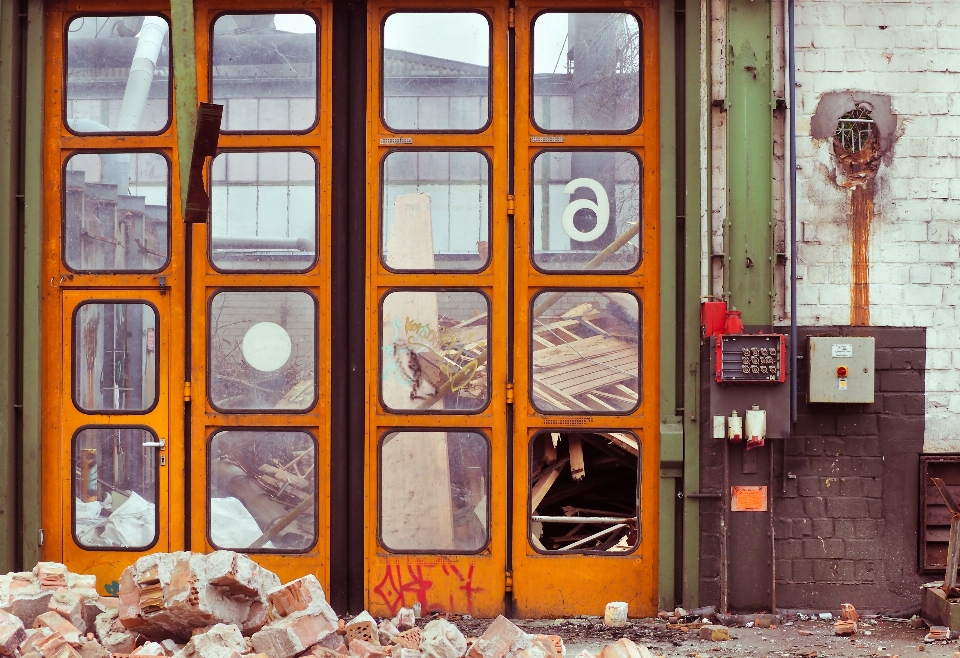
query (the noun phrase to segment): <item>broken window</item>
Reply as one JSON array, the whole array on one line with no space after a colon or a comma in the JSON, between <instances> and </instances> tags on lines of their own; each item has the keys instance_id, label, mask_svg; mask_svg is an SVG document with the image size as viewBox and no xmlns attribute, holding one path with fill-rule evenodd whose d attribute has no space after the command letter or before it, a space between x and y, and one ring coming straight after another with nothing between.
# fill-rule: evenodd
<instances>
[{"instance_id":1,"label":"broken window","mask_svg":"<svg viewBox=\"0 0 960 658\"><path fill-rule=\"evenodd\" d=\"M90 302L79 305L74 314L73 384L74 400L78 408L86 412L105 412L120 410L130 413L144 412L156 405L159 376L159 361L157 340L158 316L153 306L145 303L99 303Z\"/></svg>"},{"instance_id":2,"label":"broken window","mask_svg":"<svg viewBox=\"0 0 960 658\"><path fill-rule=\"evenodd\" d=\"M259 430L231 430L216 433L210 440L208 452L208 524L208 534L211 544L219 549L259 551L305 552L317 542L317 449L314 437L303 431Z\"/></svg>"},{"instance_id":3,"label":"broken window","mask_svg":"<svg viewBox=\"0 0 960 658\"><path fill-rule=\"evenodd\" d=\"M533 300L531 339L532 358L531 401L537 410L546 413L567 413L618 414L631 412L639 406L640 326L639 299L631 293L614 291L606 292L585 289L541 292Z\"/></svg>"},{"instance_id":4,"label":"broken window","mask_svg":"<svg viewBox=\"0 0 960 658\"><path fill-rule=\"evenodd\" d=\"M414 410L453 413L479 411L487 405L489 385L488 350L487 339L489 331L489 303L487 297L478 292L458 291L418 291L405 290L388 293L381 303L381 401L390 410Z\"/></svg>"},{"instance_id":5,"label":"broken window","mask_svg":"<svg viewBox=\"0 0 960 658\"><path fill-rule=\"evenodd\" d=\"M169 25L162 16L78 16L68 22L66 38L66 123L70 130L77 133L117 132L122 133L161 132L168 126L170 119L170 76Z\"/></svg>"},{"instance_id":6,"label":"broken window","mask_svg":"<svg viewBox=\"0 0 960 658\"><path fill-rule=\"evenodd\" d=\"M224 106L221 128L226 132L301 132L310 130L317 122L318 53L317 22L313 16L302 13L278 14L221 14L214 22L212 40L211 82L213 102Z\"/></svg>"},{"instance_id":7,"label":"broken window","mask_svg":"<svg viewBox=\"0 0 960 658\"><path fill-rule=\"evenodd\" d=\"M472 12L394 12L384 22L382 34L383 44L381 68L383 96L382 117L385 124L393 131L480 131L490 122L490 24L486 16Z\"/></svg>"},{"instance_id":8,"label":"broken window","mask_svg":"<svg viewBox=\"0 0 960 658\"><path fill-rule=\"evenodd\" d=\"M855 109L841 116L837 123L836 138L847 152L854 153L860 152L870 139L873 132L873 120L868 108L858 105Z\"/></svg>"},{"instance_id":9,"label":"broken window","mask_svg":"<svg viewBox=\"0 0 960 658\"><path fill-rule=\"evenodd\" d=\"M538 269L549 272L590 271L631 271L640 263L641 169L639 158L630 151L542 151L533 160L532 199L533 263Z\"/></svg>"},{"instance_id":10,"label":"broken window","mask_svg":"<svg viewBox=\"0 0 960 658\"><path fill-rule=\"evenodd\" d=\"M389 153L384 159L382 169L381 252L384 265L394 271L478 271L485 267L489 259L490 232L489 161L482 153L474 151L402 151Z\"/></svg>"},{"instance_id":11,"label":"broken window","mask_svg":"<svg viewBox=\"0 0 960 658\"><path fill-rule=\"evenodd\" d=\"M73 526L75 540L80 547L91 549L129 549L144 550L156 543L158 526L157 500L158 496L157 461L158 438L150 429L135 427L87 427L76 433L72 444L74 513Z\"/></svg>"},{"instance_id":12,"label":"broken window","mask_svg":"<svg viewBox=\"0 0 960 658\"><path fill-rule=\"evenodd\" d=\"M211 177L211 224L210 259L215 268L222 271L276 271L299 272L311 269L316 261L317 223L317 162L311 154L303 151L268 151L264 152L230 152L218 154L213 162Z\"/></svg>"},{"instance_id":13,"label":"broken window","mask_svg":"<svg viewBox=\"0 0 960 658\"><path fill-rule=\"evenodd\" d=\"M634 130L640 122L641 94L641 33L639 19L632 13L579 12L573 13L543 12L534 19L532 40L533 60L533 121L540 130L551 131L594 132L622 132Z\"/></svg>"},{"instance_id":14,"label":"broken window","mask_svg":"<svg viewBox=\"0 0 960 658\"><path fill-rule=\"evenodd\" d=\"M536 550L547 552L581 552L630 553L639 545L639 502L640 444L635 434L622 431L600 432L560 432L539 432L530 442L530 543Z\"/></svg>"},{"instance_id":15,"label":"broken window","mask_svg":"<svg viewBox=\"0 0 960 658\"><path fill-rule=\"evenodd\" d=\"M397 431L386 434L381 441L379 467L380 475L379 532L381 544L391 552L411 552L477 553L488 544L489 492L489 443L481 433L466 431L420 431Z\"/></svg>"},{"instance_id":16,"label":"broken window","mask_svg":"<svg viewBox=\"0 0 960 658\"><path fill-rule=\"evenodd\" d=\"M63 258L67 267L76 272L159 272L167 264L169 251L169 162L161 154L144 152L81 153L69 156L64 171L64 220Z\"/></svg>"},{"instance_id":17,"label":"broken window","mask_svg":"<svg viewBox=\"0 0 960 658\"><path fill-rule=\"evenodd\" d=\"M208 386L211 404L217 409L242 411L273 410L305 411L315 406L317 393L316 332L317 305L315 298L307 292L284 290L269 291L234 291L217 293L212 299L209 310Z\"/></svg>"}]
</instances>

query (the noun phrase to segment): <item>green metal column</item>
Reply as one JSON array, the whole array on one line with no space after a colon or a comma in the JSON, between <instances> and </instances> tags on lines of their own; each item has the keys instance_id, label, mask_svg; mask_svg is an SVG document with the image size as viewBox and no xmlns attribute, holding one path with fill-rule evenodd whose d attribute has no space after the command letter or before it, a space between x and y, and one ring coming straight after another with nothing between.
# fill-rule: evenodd
<instances>
[{"instance_id":1,"label":"green metal column","mask_svg":"<svg viewBox=\"0 0 960 658\"><path fill-rule=\"evenodd\" d=\"M675 57L676 39L675 29L676 17L674 2L661 2L659 19L660 37L660 206L661 235L660 256L661 261L660 330L660 437L661 444L659 530L659 609L673 609L676 605L677 530L676 526L677 480L682 476L683 438L679 417L674 415L678 405L676 379L678 341L676 327L678 299L677 278L677 229L676 168L677 164L676 125L676 80L677 70Z\"/></svg>"},{"instance_id":2,"label":"green metal column","mask_svg":"<svg viewBox=\"0 0 960 658\"><path fill-rule=\"evenodd\" d=\"M725 229L725 294L730 305L742 311L744 325L769 325L773 322L774 220L772 213L772 166L773 162L771 5L769 0L728 0L727 49L727 136L728 217Z\"/></svg>"},{"instance_id":3,"label":"green metal column","mask_svg":"<svg viewBox=\"0 0 960 658\"><path fill-rule=\"evenodd\" d=\"M25 78L24 97L23 154L23 184L22 303L21 354L22 362L22 385L21 490L22 540L21 567L30 569L40 560L41 530L41 367L41 300L42 248L43 150L42 145L44 112L37 110L44 107L44 13L42 0L27 0L27 39L23 72Z\"/></svg>"},{"instance_id":4,"label":"green metal column","mask_svg":"<svg viewBox=\"0 0 960 658\"><path fill-rule=\"evenodd\" d=\"M19 209L18 205L20 134L19 117L20 99L20 81L18 61L20 42L19 6L15 0L0 0L0 573L15 570L18 550L18 481L16 408L18 349L17 345L18 319Z\"/></svg>"},{"instance_id":5,"label":"green metal column","mask_svg":"<svg viewBox=\"0 0 960 658\"><path fill-rule=\"evenodd\" d=\"M196 130L198 102L195 43L195 18L193 0L171 0L171 45L173 52L173 66L175 105L177 128L181 206L181 213L185 211L193 142Z\"/></svg>"},{"instance_id":6,"label":"green metal column","mask_svg":"<svg viewBox=\"0 0 960 658\"><path fill-rule=\"evenodd\" d=\"M701 70L701 4L708 0L684 0L684 83L683 144L684 170L683 209L684 220L683 319L683 435L684 440L682 601L686 608L696 608L699 603L699 537L700 529L699 500L686 494L699 493L700 482L699 411L700 328L699 311L700 304L701 230L701 198L700 180L701 168L709 166L701 161L700 138L701 124L705 110L701 102L701 85L709 83L708 70Z\"/></svg>"}]
</instances>

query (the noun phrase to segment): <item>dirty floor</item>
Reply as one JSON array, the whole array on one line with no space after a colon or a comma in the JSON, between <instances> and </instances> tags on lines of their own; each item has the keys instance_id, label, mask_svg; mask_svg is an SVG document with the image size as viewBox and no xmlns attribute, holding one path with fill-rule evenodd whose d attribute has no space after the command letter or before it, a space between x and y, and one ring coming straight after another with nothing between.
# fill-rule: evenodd
<instances>
[{"instance_id":1,"label":"dirty floor","mask_svg":"<svg viewBox=\"0 0 960 658\"><path fill-rule=\"evenodd\" d=\"M851 638L834 636L833 622L788 620L778 628L730 628L730 641L714 642L700 640L697 630L683 631L667 629L667 623L656 619L631 620L628 628L616 629L603 627L601 617L558 620L511 620L527 632L562 635L567 648L567 658L575 658L583 648L595 654L606 645L622 637L628 637L637 643L647 646L653 654L664 658L699 657L706 658L717 657L756 658L791 657L822 658L828 657L895 656L902 658L950 658L960 647L958 640L924 643L924 637L929 629L915 630L906 623L861 619L858 633ZM458 619L455 623L467 637L484 630L491 620Z\"/></svg>"}]
</instances>

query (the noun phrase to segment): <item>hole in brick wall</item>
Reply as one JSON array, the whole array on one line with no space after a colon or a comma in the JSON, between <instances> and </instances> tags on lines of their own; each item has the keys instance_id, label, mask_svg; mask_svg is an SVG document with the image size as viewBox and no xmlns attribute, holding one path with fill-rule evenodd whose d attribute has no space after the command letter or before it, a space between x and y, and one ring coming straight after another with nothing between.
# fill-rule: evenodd
<instances>
[{"instance_id":1,"label":"hole in brick wall","mask_svg":"<svg viewBox=\"0 0 960 658\"><path fill-rule=\"evenodd\" d=\"M854 153L861 151L868 142L873 132L873 126L874 122L869 109L859 104L855 109L841 116L838 122L836 130L836 138L847 152Z\"/></svg>"}]
</instances>

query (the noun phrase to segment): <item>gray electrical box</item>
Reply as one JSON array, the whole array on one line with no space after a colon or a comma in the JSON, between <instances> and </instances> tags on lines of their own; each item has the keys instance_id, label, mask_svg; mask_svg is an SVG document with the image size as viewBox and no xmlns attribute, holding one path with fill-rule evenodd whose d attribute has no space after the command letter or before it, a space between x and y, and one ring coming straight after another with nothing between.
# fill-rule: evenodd
<instances>
[{"instance_id":1,"label":"gray electrical box","mask_svg":"<svg viewBox=\"0 0 960 658\"><path fill-rule=\"evenodd\" d=\"M809 344L809 401L823 403L874 403L875 373L875 339L871 337L809 337Z\"/></svg>"}]
</instances>

